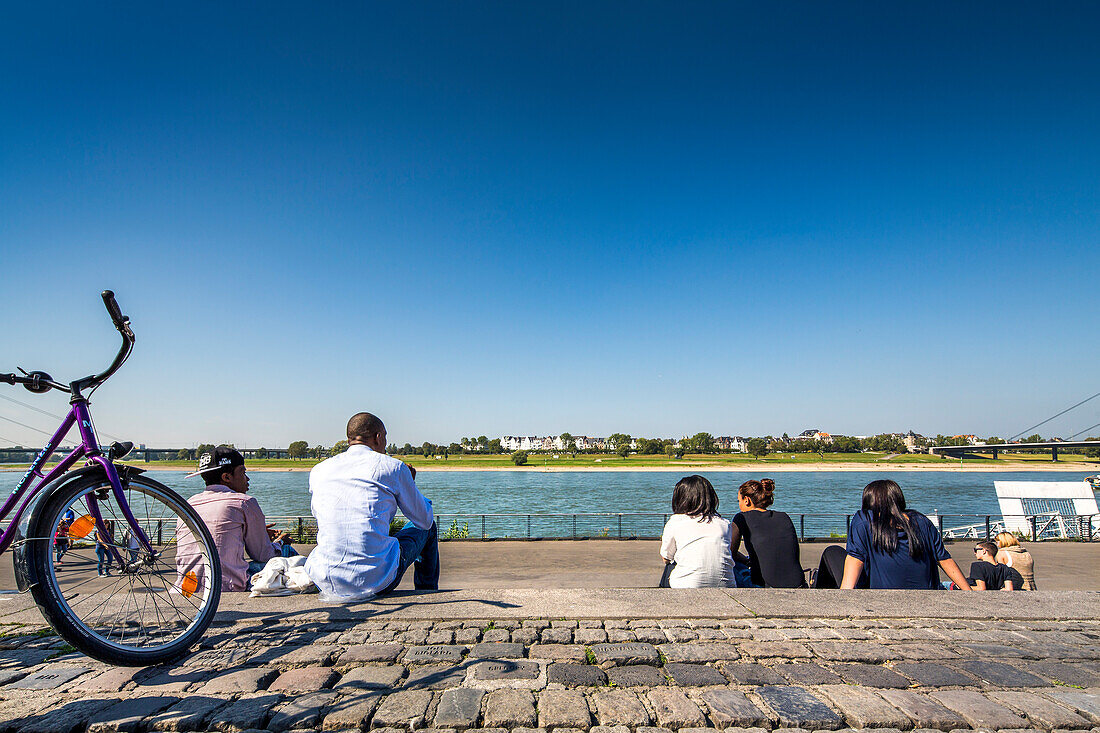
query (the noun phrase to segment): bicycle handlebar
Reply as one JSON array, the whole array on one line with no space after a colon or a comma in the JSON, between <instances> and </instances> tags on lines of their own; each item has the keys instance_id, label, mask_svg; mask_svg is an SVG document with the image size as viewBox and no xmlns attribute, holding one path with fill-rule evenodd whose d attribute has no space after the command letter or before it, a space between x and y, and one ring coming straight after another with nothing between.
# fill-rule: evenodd
<instances>
[{"instance_id":1,"label":"bicycle handlebar","mask_svg":"<svg viewBox=\"0 0 1100 733\"><path fill-rule=\"evenodd\" d=\"M57 389L66 392L71 392L70 387L55 381L43 372L32 372L25 376L21 376L13 373L5 374L0 374L0 382L5 382L9 384L24 384L31 392L44 392L50 389Z\"/></svg>"},{"instance_id":2,"label":"bicycle handlebar","mask_svg":"<svg viewBox=\"0 0 1100 733\"><path fill-rule=\"evenodd\" d=\"M120 328L128 319L123 315L112 290L104 290L101 294L104 303L116 327Z\"/></svg>"},{"instance_id":3,"label":"bicycle handlebar","mask_svg":"<svg viewBox=\"0 0 1100 733\"><path fill-rule=\"evenodd\" d=\"M22 384L33 392L44 392L51 388L79 395L82 390L96 387L115 373L126 360L132 351L135 342L135 338L129 323L129 318L123 314L115 298L113 291L104 290L101 294L104 304L116 328L122 336L122 344L114 359L107 369L99 374L85 377L66 385L57 382L43 372L32 372L24 376L13 374L0 374L0 383L5 382L9 384Z\"/></svg>"},{"instance_id":4,"label":"bicycle handlebar","mask_svg":"<svg viewBox=\"0 0 1100 733\"><path fill-rule=\"evenodd\" d=\"M128 317L124 316L114 296L113 291L105 290L100 294L116 328L122 336L122 344L115 358L107 369L98 375L86 377L73 383L74 392L90 387L95 387L105 381L121 367L132 351L135 340L133 332L130 326Z\"/></svg>"}]
</instances>

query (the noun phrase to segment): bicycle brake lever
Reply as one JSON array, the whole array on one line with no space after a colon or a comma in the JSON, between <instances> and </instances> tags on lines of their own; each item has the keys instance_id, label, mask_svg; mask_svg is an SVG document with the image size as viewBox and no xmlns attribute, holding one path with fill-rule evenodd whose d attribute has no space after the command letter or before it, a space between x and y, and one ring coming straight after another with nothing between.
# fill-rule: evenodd
<instances>
[{"instance_id":1,"label":"bicycle brake lever","mask_svg":"<svg viewBox=\"0 0 1100 733\"><path fill-rule=\"evenodd\" d=\"M20 367L17 367L22 374L31 381L24 381L23 386L29 391L36 393L42 393L47 392L53 388L51 376L45 372L39 371L28 372Z\"/></svg>"}]
</instances>

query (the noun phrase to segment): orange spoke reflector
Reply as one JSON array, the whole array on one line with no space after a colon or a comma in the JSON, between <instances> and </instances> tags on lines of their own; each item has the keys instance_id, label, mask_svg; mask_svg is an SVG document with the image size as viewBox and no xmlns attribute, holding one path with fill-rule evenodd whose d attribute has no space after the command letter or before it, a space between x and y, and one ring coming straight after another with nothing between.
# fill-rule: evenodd
<instances>
[{"instance_id":1,"label":"orange spoke reflector","mask_svg":"<svg viewBox=\"0 0 1100 733\"><path fill-rule=\"evenodd\" d=\"M181 584L181 590L184 597L188 598L195 593L198 588L198 583L197 574L193 571L189 571L185 575Z\"/></svg>"},{"instance_id":2,"label":"orange spoke reflector","mask_svg":"<svg viewBox=\"0 0 1100 733\"><path fill-rule=\"evenodd\" d=\"M83 538L92 532L95 527L95 520L89 515L83 515L74 521L70 527L68 535L74 538Z\"/></svg>"}]
</instances>

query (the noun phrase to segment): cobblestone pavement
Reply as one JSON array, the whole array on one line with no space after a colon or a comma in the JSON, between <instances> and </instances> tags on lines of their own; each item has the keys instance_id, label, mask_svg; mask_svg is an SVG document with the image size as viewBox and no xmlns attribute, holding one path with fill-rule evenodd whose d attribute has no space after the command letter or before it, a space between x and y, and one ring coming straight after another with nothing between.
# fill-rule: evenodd
<instances>
[{"instance_id":1,"label":"cobblestone pavement","mask_svg":"<svg viewBox=\"0 0 1100 733\"><path fill-rule=\"evenodd\" d=\"M0 640L0 731L187 731L411 729L458 731L477 729L656 733L660 730L791 728L810 731L861 728L892 730L1100 730L1100 621L892 619L491 619L400 621L385 618L333 620L320 613L287 620L219 620L193 655L171 666L139 669L110 668L73 653L45 630L11 626Z\"/></svg>"}]
</instances>

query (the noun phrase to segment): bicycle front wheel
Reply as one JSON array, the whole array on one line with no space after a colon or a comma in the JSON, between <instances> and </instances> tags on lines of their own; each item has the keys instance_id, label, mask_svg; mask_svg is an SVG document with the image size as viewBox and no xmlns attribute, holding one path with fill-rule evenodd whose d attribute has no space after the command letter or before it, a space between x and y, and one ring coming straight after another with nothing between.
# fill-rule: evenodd
<instances>
[{"instance_id":1,"label":"bicycle front wheel","mask_svg":"<svg viewBox=\"0 0 1100 733\"><path fill-rule=\"evenodd\" d=\"M152 553L141 547L109 483L103 477L87 477L62 488L42 503L29 524L32 540L27 557L38 580L31 592L44 617L61 637L87 655L111 664L141 666L166 662L182 656L200 639L217 611L221 588L221 571L217 552L207 527L191 506L171 489L147 477L137 475L124 482L124 495L132 515L152 544ZM93 504L103 520L106 532L95 530Z\"/></svg>"}]
</instances>

